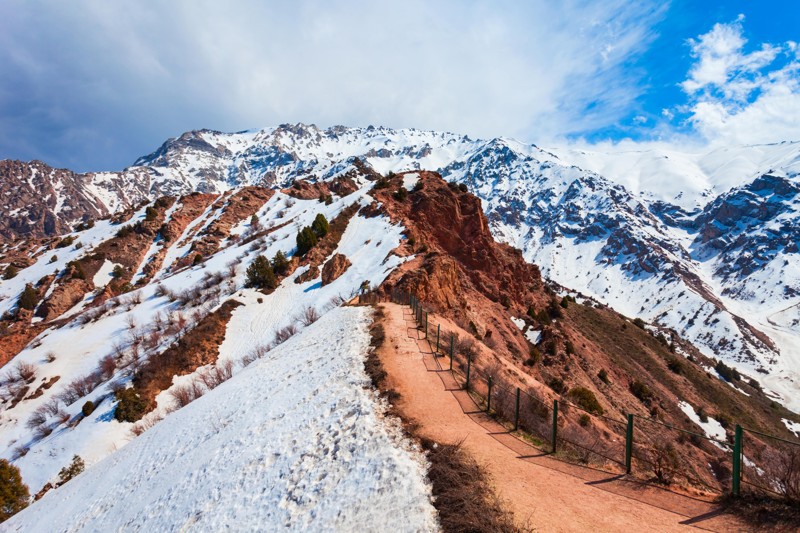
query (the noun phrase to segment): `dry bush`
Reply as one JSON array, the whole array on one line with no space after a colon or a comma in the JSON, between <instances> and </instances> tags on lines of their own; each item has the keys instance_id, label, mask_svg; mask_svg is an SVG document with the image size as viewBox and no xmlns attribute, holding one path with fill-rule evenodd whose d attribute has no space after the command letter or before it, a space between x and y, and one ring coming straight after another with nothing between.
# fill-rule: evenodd
<instances>
[{"instance_id":1,"label":"dry bush","mask_svg":"<svg viewBox=\"0 0 800 533\"><path fill-rule=\"evenodd\" d=\"M71 415L67 412L63 410L59 409L59 410L56 416L56 419L59 425L63 425L68 423L71 419Z\"/></svg>"},{"instance_id":2,"label":"dry bush","mask_svg":"<svg viewBox=\"0 0 800 533\"><path fill-rule=\"evenodd\" d=\"M50 351L45 354L45 358L46 362L51 363L55 361L56 360L56 356L55 352L51 351Z\"/></svg>"},{"instance_id":3,"label":"dry bush","mask_svg":"<svg viewBox=\"0 0 800 533\"><path fill-rule=\"evenodd\" d=\"M42 408L47 415L51 416L55 416L59 413L60 409L60 403L58 399L54 397L50 399L42 405Z\"/></svg>"},{"instance_id":4,"label":"dry bush","mask_svg":"<svg viewBox=\"0 0 800 533\"><path fill-rule=\"evenodd\" d=\"M64 402L67 406L75 402L81 398L89 394L100 384L101 378L97 373L92 373L76 379L67 385L65 389L57 398Z\"/></svg>"},{"instance_id":5,"label":"dry bush","mask_svg":"<svg viewBox=\"0 0 800 533\"><path fill-rule=\"evenodd\" d=\"M132 426L131 431L134 436L138 436L142 434L146 431L154 426L164 418L156 413L150 413L145 415L142 419L138 421Z\"/></svg>"},{"instance_id":6,"label":"dry bush","mask_svg":"<svg viewBox=\"0 0 800 533\"><path fill-rule=\"evenodd\" d=\"M225 360L210 368L207 368L200 372L197 379L210 390L215 388L232 377L233 373L233 362L230 360Z\"/></svg>"},{"instance_id":7,"label":"dry bush","mask_svg":"<svg viewBox=\"0 0 800 533\"><path fill-rule=\"evenodd\" d=\"M434 504L439 514L440 524L444 532L477 532L481 531L504 532L515 532L519 530L513 522L511 513L504 506L494 492L488 474L465 452L461 448L461 444L453 445L436 444L430 441L423 441L423 446L426 450L430 466L428 477L431 481Z\"/></svg>"},{"instance_id":8,"label":"dry bush","mask_svg":"<svg viewBox=\"0 0 800 533\"><path fill-rule=\"evenodd\" d=\"M456 340L456 344L455 348L457 354L462 355L465 359L470 355L474 362L479 353L477 344L473 338L469 337L462 338L464 339L458 338Z\"/></svg>"},{"instance_id":9,"label":"dry bush","mask_svg":"<svg viewBox=\"0 0 800 533\"><path fill-rule=\"evenodd\" d=\"M135 318L133 315L128 315L125 322L130 330L135 330L137 325Z\"/></svg>"},{"instance_id":10,"label":"dry bush","mask_svg":"<svg viewBox=\"0 0 800 533\"><path fill-rule=\"evenodd\" d=\"M263 357L269 352L270 348L264 345L258 345L246 355L242 358L241 362L242 366L247 366L254 361Z\"/></svg>"},{"instance_id":11,"label":"dry bush","mask_svg":"<svg viewBox=\"0 0 800 533\"><path fill-rule=\"evenodd\" d=\"M97 372L98 380L108 381L113 376L116 370L116 362L115 358L111 355L107 355L100 360Z\"/></svg>"},{"instance_id":12,"label":"dry bush","mask_svg":"<svg viewBox=\"0 0 800 533\"><path fill-rule=\"evenodd\" d=\"M26 428L33 429L45 424L46 424L47 420L47 415L41 407L34 411L30 417L26 422Z\"/></svg>"},{"instance_id":13,"label":"dry bush","mask_svg":"<svg viewBox=\"0 0 800 533\"><path fill-rule=\"evenodd\" d=\"M28 382L32 381L35 377L36 370L36 366L30 363L22 362L18 362L14 369L16 375L20 381Z\"/></svg>"},{"instance_id":14,"label":"dry bush","mask_svg":"<svg viewBox=\"0 0 800 533\"><path fill-rule=\"evenodd\" d=\"M315 322L320 318L320 315L316 308L312 306L307 306L302 311L299 319L304 326L309 326Z\"/></svg>"},{"instance_id":15,"label":"dry bush","mask_svg":"<svg viewBox=\"0 0 800 533\"><path fill-rule=\"evenodd\" d=\"M201 385L194 380L184 385L177 385L170 389L168 394L179 408L184 407L204 394L205 390Z\"/></svg>"},{"instance_id":16,"label":"dry bush","mask_svg":"<svg viewBox=\"0 0 800 533\"><path fill-rule=\"evenodd\" d=\"M283 343L297 333L297 328L295 324L291 323L285 327L275 331L275 337L273 343L276 346Z\"/></svg>"},{"instance_id":17,"label":"dry bush","mask_svg":"<svg viewBox=\"0 0 800 533\"><path fill-rule=\"evenodd\" d=\"M27 455L29 449L27 446L23 445L19 445L14 448L12 452L12 460L16 460Z\"/></svg>"},{"instance_id":18,"label":"dry bush","mask_svg":"<svg viewBox=\"0 0 800 533\"><path fill-rule=\"evenodd\" d=\"M130 300L130 302L132 306L134 305L138 305L142 303L142 296L141 291L136 291L131 295Z\"/></svg>"},{"instance_id":19,"label":"dry bush","mask_svg":"<svg viewBox=\"0 0 800 533\"><path fill-rule=\"evenodd\" d=\"M34 433L34 439L41 440L45 438L51 434L53 430L52 428L46 425L40 425L35 428Z\"/></svg>"}]
</instances>

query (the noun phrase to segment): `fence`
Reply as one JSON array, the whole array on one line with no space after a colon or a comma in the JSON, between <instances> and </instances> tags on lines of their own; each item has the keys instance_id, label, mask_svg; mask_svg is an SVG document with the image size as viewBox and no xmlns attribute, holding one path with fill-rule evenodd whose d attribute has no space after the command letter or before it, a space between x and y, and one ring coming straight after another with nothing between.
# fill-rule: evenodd
<instances>
[{"instance_id":1,"label":"fence","mask_svg":"<svg viewBox=\"0 0 800 533\"><path fill-rule=\"evenodd\" d=\"M506 381L496 374L477 368L471 353L461 354L455 336L430 323L428 311L414 294L394 291L390 300L410 307L415 320L436 357L443 358L440 367L450 372L457 383L470 394L476 405L519 438L547 452L554 453L567 460L593 466L612 473L633 475L645 481L666 484L673 483L717 494L728 493L739 497L744 484L747 490L773 494L800 501L800 444L736 425L730 441L717 439L668 424L654 418L631 414L620 420L606 415L597 408L549 396L534 389L524 390ZM363 303L376 303L379 299L374 295L365 295Z\"/></svg>"}]
</instances>

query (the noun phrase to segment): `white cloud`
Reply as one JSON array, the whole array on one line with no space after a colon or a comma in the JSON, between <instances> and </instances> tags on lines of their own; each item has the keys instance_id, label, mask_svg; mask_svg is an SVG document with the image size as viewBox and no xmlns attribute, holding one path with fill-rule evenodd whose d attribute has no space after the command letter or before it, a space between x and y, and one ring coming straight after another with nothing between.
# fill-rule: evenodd
<instances>
[{"instance_id":1,"label":"white cloud","mask_svg":"<svg viewBox=\"0 0 800 533\"><path fill-rule=\"evenodd\" d=\"M707 33L689 42L696 61L682 87L689 97L689 103L680 110L688 113L688 122L711 144L747 144L766 143L800 139L800 63L796 54L797 45L792 42L778 45L766 44L751 52L745 52L746 40L743 35L743 16L728 24L717 24Z\"/></svg>"},{"instance_id":2,"label":"white cloud","mask_svg":"<svg viewBox=\"0 0 800 533\"><path fill-rule=\"evenodd\" d=\"M377 124L458 131L475 136L509 135L534 140L607 125L628 114L632 103L641 93L640 73L625 67L654 38L653 27L665 12L665 3L654 0L487 2L405 0L401 2L303 1L282 3L197 1L149 2L90 0L74 2L6 0L0 10L0 157L39 157L75 167L119 167L159 144L166 136L201 127L232 130L296 121L354 125Z\"/></svg>"}]
</instances>

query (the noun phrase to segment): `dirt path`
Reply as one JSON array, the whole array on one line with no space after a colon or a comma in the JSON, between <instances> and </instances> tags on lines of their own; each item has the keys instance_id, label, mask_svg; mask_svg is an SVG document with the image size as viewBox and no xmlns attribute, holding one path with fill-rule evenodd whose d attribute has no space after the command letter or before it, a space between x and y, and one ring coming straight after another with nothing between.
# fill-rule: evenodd
<instances>
[{"instance_id":1,"label":"dirt path","mask_svg":"<svg viewBox=\"0 0 800 533\"><path fill-rule=\"evenodd\" d=\"M419 425L418 435L442 443L463 442L464 449L490 473L499 496L506 501L520 526L539 531L680 531L694 529L717 531L745 531L749 529L727 515L721 515L713 504L645 485L603 472L558 461L512 436L501 426L482 414L466 393L460 390L447 371L440 371L426 341L420 340L410 310L397 304L382 304L386 315L383 321L387 339L378 354L388 374L387 385L401 394L395 405L406 419Z\"/></svg>"}]
</instances>

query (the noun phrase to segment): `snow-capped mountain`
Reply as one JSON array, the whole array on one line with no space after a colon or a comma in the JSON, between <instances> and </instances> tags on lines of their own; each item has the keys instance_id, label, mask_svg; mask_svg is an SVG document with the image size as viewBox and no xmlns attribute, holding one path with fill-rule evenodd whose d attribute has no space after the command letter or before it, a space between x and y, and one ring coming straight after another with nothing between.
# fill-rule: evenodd
<instances>
[{"instance_id":1,"label":"snow-capped mountain","mask_svg":"<svg viewBox=\"0 0 800 533\"><path fill-rule=\"evenodd\" d=\"M122 172L91 173L75 178L88 202L107 213L159 195L197 191L218 193L246 185L286 187L295 179L327 180L366 168L381 173L420 169L439 171L446 179L467 184L482 200L495 236L523 250L525 258L539 265L544 275L571 289L587 294L625 313L661 323L702 348L704 352L737 365L743 371L760 377L789 404L800 409L800 337L793 329L800 314L800 257L794 244L797 225L797 181L800 147L797 143L717 149L703 154L662 150L599 153L559 148L548 150L506 139L476 140L456 134L409 130L284 125L274 128L228 134L205 130L189 132L169 141ZM81 218L53 208L51 213L66 225ZM27 216L23 208L12 217Z\"/></svg>"}]
</instances>

